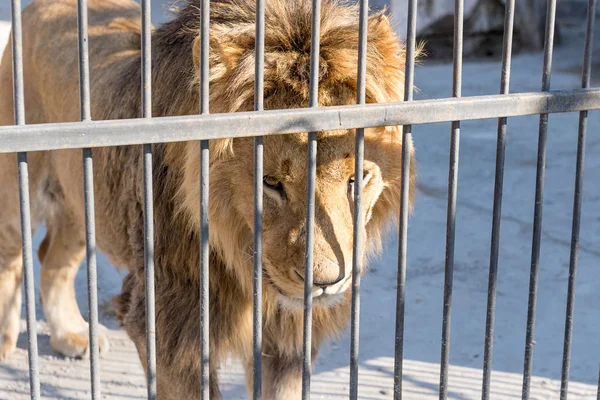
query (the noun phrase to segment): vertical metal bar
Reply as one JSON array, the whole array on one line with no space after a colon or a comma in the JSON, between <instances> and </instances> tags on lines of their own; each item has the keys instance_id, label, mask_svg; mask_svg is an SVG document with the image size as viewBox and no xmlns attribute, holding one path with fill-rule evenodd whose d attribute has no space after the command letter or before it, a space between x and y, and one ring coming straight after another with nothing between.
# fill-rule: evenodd
<instances>
[{"instance_id":1,"label":"vertical metal bar","mask_svg":"<svg viewBox=\"0 0 600 400\"><path fill-rule=\"evenodd\" d=\"M303 341L302 386L302 399L306 400L310 398L311 363L312 355L311 341L312 337L312 304L314 233L315 211L316 171L317 132L310 132L308 136L307 185L306 243L304 274L304 296ZM320 38L321 4L320 0L312 0L311 40L310 77L309 107L318 107L319 66L320 48Z\"/></svg>"},{"instance_id":2,"label":"vertical metal bar","mask_svg":"<svg viewBox=\"0 0 600 400\"><path fill-rule=\"evenodd\" d=\"M88 299L90 350L90 363L92 394L92 399L100 399L99 351L98 336L98 313L96 247L95 228L93 170L93 162L91 149L87 148L82 151L84 171L84 190L86 237L86 255L88 294Z\"/></svg>"},{"instance_id":3,"label":"vertical metal bar","mask_svg":"<svg viewBox=\"0 0 600 400\"><path fill-rule=\"evenodd\" d=\"M156 399L157 395L156 368L156 334L155 319L154 250L154 219L152 172L153 161L152 144L144 144L142 149L143 163L144 227L144 251L145 273L146 309L146 368L147 390L148 399Z\"/></svg>"},{"instance_id":4,"label":"vertical metal bar","mask_svg":"<svg viewBox=\"0 0 600 400\"><path fill-rule=\"evenodd\" d=\"M24 275L25 296L27 331L30 390L31 399L36 400L40 399L40 387L38 365L38 355L34 284L32 246L32 239L27 158L27 153L17 153L21 224L22 252ZM21 11L21 0L11 0L13 71L13 86L15 125L25 125L24 86L23 73L22 36Z\"/></svg>"},{"instance_id":5,"label":"vertical metal bar","mask_svg":"<svg viewBox=\"0 0 600 400\"><path fill-rule=\"evenodd\" d=\"M80 117L82 121L91 121L90 88L89 65L88 38L88 5L87 0L78 0L77 4L78 18L78 41L79 63L79 80L80 102Z\"/></svg>"},{"instance_id":6,"label":"vertical metal bar","mask_svg":"<svg viewBox=\"0 0 600 400\"><path fill-rule=\"evenodd\" d=\"M406 277L407 229L409 202L410 174L410 150L409 145L412 141L411 135L412 129L411 125L402 126L402 172L400 214L399 233L398 262L395 341L394 372L394 400L402 400L403 367L404 327ZM404 101L413 101L414 71L416 51L417 0L409 0L407 14L407 33L405 71Z\"/></svg>"},{"instance_id":7,"label":"vertical metal bar","mask_svg":"<svg viewBox=\"0 0 600 400\"><path fill-rule=\"evenodd\" d=\"M507 126L507 118L503 117L498 120L495 181L492 226L488 291L486 318L483 371L482 394L482 400L489 400L493 345L495 316L497 275L499 250L500 231L502 207L503 181ZM500 94L508 94L509 92L514 20L515 0L507 0L505 8L503 51L501 73L501 83Z\"/></svg>"},{"instance_id":8,"label":"vertical metal bar","mask_svg":"<svg viewBox=\"0 0 600 400\"><path fill-rule=\"evenodd\" d=\"M542 114L540 118L539 129L535 199L532 246L528 305L526 339L524 355L524 367L522 393L522 399L527 400L529 396L533 357L535 316L537 297L537 288L542 225L543 198L546 156L546 146L548 126L548 114ZM542 79L542 91L550 91L551 72L556 6L556 0L548 0L547 7L545 35L544 57Z\"/></svg>"},{"instance_id":9,"label":"vertical metal bar","mask_svg":"<svg viewBox=\"0 0 600 400\"><path fill-rule=\"evenodd\" d=\"M201 362L201 380L200 384L201 400L209 400L210 394L209 374L210 370L209 325L209 155L209 140L201 140L200 145L200 262L200 327L201 335L200 340ZM209 114L209 54L210 0L202 0L201 6L200 53L200 114Z\"/></svg>"},{"instance_id":10,"label":"vertical metal bar","mask_svg":"<svg viewBox=\"0 0 600 400\"><path fill-rule=\"evenodd\" d=\"M27 153L18 153L18 171L20 204L23 260L27 323L28 354L29 362L30 394L31 398L36 400L40 398L40 387L38 367L38 351L36 326L35 303L33 272L32 244L30 206L29 195L28 174Z\"/></svg>"},{"instance_id":11,"label":"vertical metal bar","mask_svg":"<svg viewBox=\"0 0 600 400\"><path fill-rule=\"evenodd\" d=\"M599 369L598 379L597 390L597 400L600 400L600 367Z\"/></svg>"},{"instance_id":12,"label":"vertical metal bar","mask_svg":"<svg viewBox=\"0 0 600 400\"><path fill-rule=\"evenodd\" d=\"M581 111L579 118L579 125L576 168L574 196L571 245L566 313L561 380L561 389L560 400L567 400L570 367L572 334L574 311L575 291L578 255L581 212L582 201L584 164L588 111ZM582 71L582 89L590 88L592 58L593 45L594 25L596 15L596 0L589 0L588 4L585 41Z\"/></svg>"},{"instance_id":13,"label":"vertical metal bar","mask_svg":"<svg viewBox=\"0 0 600 400\"><path fill-rule=\"evenodd\" d=\"M358 368L359 346L360 308L360 274L362 269L363 259L362 236L364 221L362 202L364 159L364 129L359 127L356 131L355 156L354 192L353 239L352 290L351 317L350 381L350 399L354 400L358 399ZM359 7L359 37L357 83L357 104L366 104L366 77L368 22L368 0L361 0Z\"/></svg>"},{"instance_id":14,"label":"vertical metal bar","mask_svg":"<svg viewBox=\"0 0 600 400\"><path fill-rule=\"evenodd\" d=\"M99 351L98 336L98 314L97 281L96 246L95 227L94 192L92 149L84 148L82 152L85 216L86 246L86 262L87 270L89 329L90 364L92 399L100 399ZM82 121L91 121L90 88L88 42L88 7L87 0L78 0L78 35L79 69L80 111L80 117Z\"/></svg>"},{"instance_id":15,"label":"vertical metal bar","mask_svg":"<svg viewBox=\"0 0 600 400\"><path fill-rule=\"evenodd\" d=\"M255 137L254 142L254 248L254 282L253 333L253 399L258 400L262 399L262 263L263 199L263 137ZM264 57L265 35L265 0L257 0L256 8L255 61L255 111L264 111Z\"/></svg>"},{"instance_id":16,"label":"vertical metal bar","mask_svg":"<svg viewBox=\"0 0 600 400\"><path fill-rule=\"evenodd\" d=\"M402 400L402 370L404 358L404 308L406 297L406 256L408 232L408 217L410 181L410 143L412 143L412 125L404 125L402 129L402 186L400 190L400 224L398 230L398 278L396 296L396 326L394 360L394 400ZM408 4L406 36L406 57L404 77L404 101L412 101L415 71L415 49L417 33L417 0L409 0Z\"/></svg>"},{"instance_id":17,"label":"vertical metal bar","mask_svg":"<svg viewBox=\"0 0 600 400\"><path fill-rule=\"evenodd\" d=\"M457 183L460 134L460 121L453 121L451 128L451 137L449 166L446 244L445 272L442 329L439 399L446 399L448 390L447 385L450 344L451 318L454 258ZM461 97L463 33L464 11L464 0L455 0L454 32L453 67L453 97Z\"/></svg>"},{"instance_id":18,"label":"vertical metal bar","mask_svg":"<svg viewBox=\"0 0 600 400\"><path fill-rule=\"evenodd\" d=\"M142 147L143 169L144 237L144 248L146 311L146 367L147 393L148 399L156 399L157 395L156 364L156 338L155 315L155 271L154 248L154 216L153 193L153 153L152 144L145 144ZM142 12L142 41L141 45L142 59L142 118L152 118L152 82L151 59L151 0L142 0L141 4Z\"/></svg>"}]
</instances>

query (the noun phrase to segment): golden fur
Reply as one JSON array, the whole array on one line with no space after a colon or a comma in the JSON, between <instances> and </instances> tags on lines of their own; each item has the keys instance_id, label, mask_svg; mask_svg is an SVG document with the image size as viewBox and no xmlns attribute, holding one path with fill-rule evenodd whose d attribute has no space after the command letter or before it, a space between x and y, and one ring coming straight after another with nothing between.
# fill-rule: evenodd
<instances>
[{"instance_id":1,"label":"golden fur","mask_svg":"<svg viewBox=\"0 0 600 400\"><path fill-rule=\"evenodd\" d=\"M154 172L156 291L156 334L159 398L164 399L197 398L199 382L199 144L191 142L154 145ZM263 386L265 399L299 399L302 349L302 308L306 206L307 134L267 136L264 140L265 199L264 203ZM211 397L219 398L216 367L229 352L243 361L251 390L252 376L253 138L211 140L210 173L210 285ZM38 254L42 263L41 294L45 314L50 326L52 347L68 356L83 356L88 350L87 328L75 301L73 279L85 252L81 150L29 153L30 188L34 228L44 221L49 229ZM326 339L340 334L349 322L351 277L354 152L355 131L322 132L318 134L314 271L313 356ZM138 349L141 362L145 366L145 314L141 148L137 146L93 149L97 243L113 264L129 269L121 293L114 301L119 319ZM26 118L28 124L79 120L76 0L36 0L23 11ZM141 102L139 6L131 0L89 0L89 47L91 66L92 118L96 120L140 117ZM253 110L255 2L251 0L215 0L211 2L210 108L212 113ZM311 9L310 0L270 0L266 2L265 107L271 109L304 107L308 105ZM199 0L188 0L173 20L152 33L153 116L185 115L198 113ZM386 224L398 216L400 197L402 144L400 127L365 129L363 257L379 249ZM319 105L353 104L356 100L358 32L358 8L332 0L322 1ZM0 166L0 359L15 349L21 301L20 282L22 272L15 155L1 155ZM405 50L382 12L368 18L367 103L402 101ZM13 124L11 49L7 46L0 69L0 126ZM410 170L410 205L415 192L415 169ZM105 351L109 343L101 330L101 351Z\"/></svg>"}]
</instances>

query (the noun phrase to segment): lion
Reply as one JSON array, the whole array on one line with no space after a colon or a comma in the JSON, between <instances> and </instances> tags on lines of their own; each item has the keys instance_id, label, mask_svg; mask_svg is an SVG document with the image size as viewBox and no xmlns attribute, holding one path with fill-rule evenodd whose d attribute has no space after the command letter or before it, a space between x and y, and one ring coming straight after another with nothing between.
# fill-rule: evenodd
<instances>
[{"instance_id":1,"label":"lion","mask_svg":"<svg viewBox=\"0 0 600 400\"><path fill-rule=\"evenodd\" d=\"M199 304L199 142L180 142L153 145L153 181L154 189L157 382L159 399L197 399L200 375ZM263 286L263 331L262 390L265 399L300 399L302 347L308 132L264 137ZM230 354L242 361L246 371L248 389L252 392L253 218L253 138L210 140L210 269L210 398L220 399L217 366ZM74 277L85 254L84 203L81 149L28 154L32 225L33 230L45 221L48 231L37 253L42 264L40 294L53 348L67 357L82 357L88 352L88 327L75 301ZM314 243L312 354L313 362L323 342L342 334L348 325L351 299L355 144L355 129L318 132L316 199ZM97 246L115 265L129 272L114 303L119 320L137 348L142 366L146 369L142 160L141 146L100 147L93 150ZM36 0L23 10L23 57L27 124L79 121L77 0ZM132 0L89 0L89 41L92 119L111 120L141 117L141 35L139 6ZM254 110L255 4L253 0L212 0L211 5L210 68L210 113L250 111ZM266 2L265 63L265 109L307 108L309 93L311 0L270 0ZM152 32L152 116L197 115L199 108L199 0L186 0L173 19ZM402 127L391 126L365 129L362 235L363 260L380 250L386 229L398 216L400 207ZM16 347L20 319L22 264L16 155L0 155L0 358L6 358ZM322 1L319 106L351 105L357 101L358 7L335 0ZM405 49L384 11L369 15L365 101L372 103L403 101ZM13 125L11 46L6 47L0 70L0 125ZM410 140L409 203L414 204L416 174L413 144ZM103 354L109 346L106 331L100 326L99 345Z\"/></svg>"}]
</instances>

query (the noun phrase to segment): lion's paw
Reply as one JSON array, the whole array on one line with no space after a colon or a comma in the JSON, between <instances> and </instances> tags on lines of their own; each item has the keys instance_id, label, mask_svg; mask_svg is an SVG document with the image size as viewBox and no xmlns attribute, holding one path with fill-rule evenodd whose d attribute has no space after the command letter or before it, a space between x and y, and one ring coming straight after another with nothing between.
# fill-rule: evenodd
<instances>
[{"instance_id":1,"label":"lion's paw","mask_svg":"<svg viewBox=\"0 0 600 400\"><path fill-rule=\"evenodd\" d=\"M74 358L89 358L89 330L87 322L83 328L76 331L64 332L51 335L50 343L53 349L58 352L67 357ZM107 352L109 348L109 344L108 335L105 327L99 324L98 329L98 337L99 353L103 354Z\"/></svg>"},{"instance_id":2,"label":"lion's paw","mask_svg":"<svg viewBox=\"0 0 600 400\"><path fill-rule=\"evenodd\" d=\"M17 336L10 334L4 334L0 339L0 362L5 360L16 350L17 342Z\"/></svg>"}]
</instances>

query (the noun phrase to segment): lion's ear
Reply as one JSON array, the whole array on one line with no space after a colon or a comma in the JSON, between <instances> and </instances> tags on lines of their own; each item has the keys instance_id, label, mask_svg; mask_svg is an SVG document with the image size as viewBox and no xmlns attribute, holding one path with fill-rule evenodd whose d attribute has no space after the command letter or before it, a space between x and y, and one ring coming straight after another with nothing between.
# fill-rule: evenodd
<instances>
[{"instance_id":1,"label":"lion's ear","mask_svg":"<svg viewBox=\"0 0 600 400\"><path fill-rule=\"evenodd\" d=\"M386 15L386 10L382 10L375 13L368 17L369 35L374 34L378 32L380 33L389 32L393 31L392 25L390 20L387 14Z\"/></svg>"},{"instance_id":2,"label":"lion's ear","mask_svg":"<svg viewBox=\"0 0 600 400\"><path fill-rule=\"evenodd\" d=\"M406 50L404 45L394 30L388 16L383 11L375 14L369 17L368 26L368 42L369 46L367 66L367 73L371 78L367 88L368 102L394 102L403 100L404 82L404 73L406 57Z\"/></svg>"}]
</instances>

